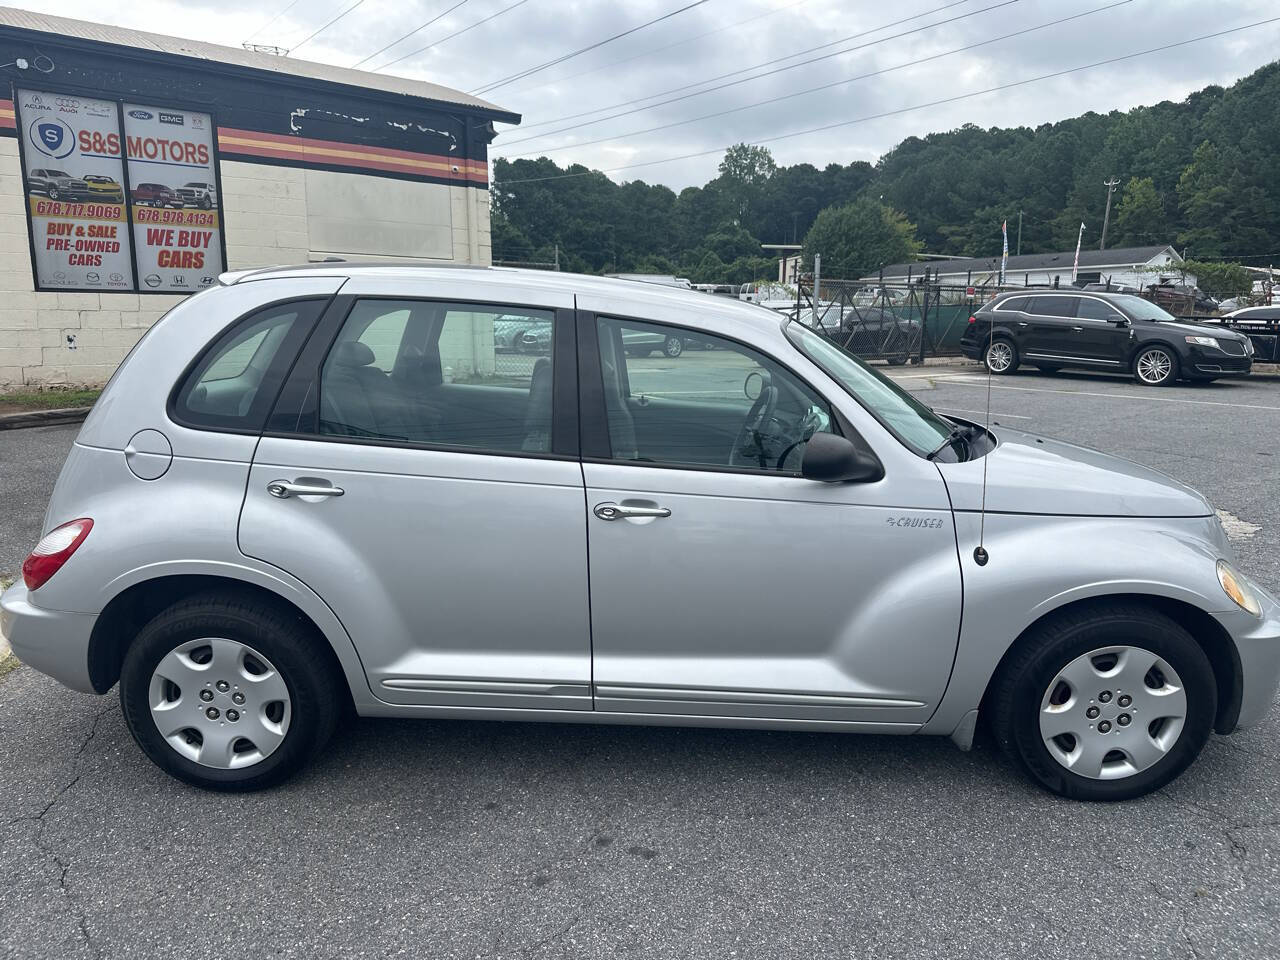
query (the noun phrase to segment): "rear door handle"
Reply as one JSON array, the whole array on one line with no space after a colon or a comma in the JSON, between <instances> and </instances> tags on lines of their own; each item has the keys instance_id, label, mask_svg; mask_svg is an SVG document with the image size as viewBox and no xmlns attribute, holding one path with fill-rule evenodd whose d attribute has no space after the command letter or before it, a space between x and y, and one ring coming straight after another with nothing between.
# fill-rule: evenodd
<instances>
[{"instance_id":1,"label":"rear door handle","mask_svg":"<svg viewBox=\"0 0 1280 960\"><path fill-rule=\"evenodd\" d=\"M619 504L613 503L600 503L594 509L594 513L598 518L608 521L629 518L664 518L672 516L669 508L655 506L651 507Z\"/></svg>"},{"instance_id":2,"label":"rear door handle","mask_svg":"<svg viewBox=\"0 0 1280 960\"><path fill-rule=\"evenodd\" d=\"M345 491L341 487L325 484L294 482L285 480L274 480L267 485L267 491L271 496L281 499L297 496L343 496Z\"/></svg>"},{"instance_id":3,"label":"rear door handle","mask_svg":"<svg viewBox=\"0 0 1280 960\"><path fill-rule=\"evenodd\" d=\"M1081 332L1083 331L1083 327L1079 326L1074 326L1071 328L1073 332Z\"/></svg>"}]
</instances>

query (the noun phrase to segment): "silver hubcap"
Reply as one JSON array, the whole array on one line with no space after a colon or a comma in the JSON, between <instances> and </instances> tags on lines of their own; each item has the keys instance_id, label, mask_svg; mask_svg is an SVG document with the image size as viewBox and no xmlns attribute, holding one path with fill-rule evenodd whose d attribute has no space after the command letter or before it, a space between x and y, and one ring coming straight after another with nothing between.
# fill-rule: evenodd
<instances>
[{"instance_id":1,"label":"silver hubcap","mask_svg":"<svg viewBox=\"0 0 1280 960\"><path fill-rule=\"evenodd\" d=\"M1003 372L1011 367L1012 359L1012 350L1008 344L997 340L989 346L986 356L988 367L995 372Z\"/></svg>"},{"instance_id":2,"label":"silver hubcap","mask_svg":"<svg viewBox=\"0 0 1280 960\"><path fill-rule=\"evenodd\" d=\"M203 766L225 769L248 767L270 756L283 742L291 721L291 698L282 677L268 659L248 645L225 638L204 638L184 642L165 656L154 670L149 687L149 706L158 731L178 753Z\"/></svg>"},{"instance_id":3,"label":"silver hubcap","mask_svg":"<svg viewBox=\"0 0 1280 960\"><path fill-rule=\"evenodd\" d=\"M1137 362L1137 371L1140 378L1145 382L1154 384L1162 382L1168 378L1172 371L1172 361L1169 355L1159 350L1150 350L1141 355Z\"/></svg>"},{"instance_id":4,"label":"silver hubcap","mask_svg":"<svg viewBox=\"0 0 1280 960\"><path fill-rule=\"evenodd\" d=\"M1051 756L1066 769L1090 779L1121 779L1153 767L1178 741L1186 720L1187 701L1182 682L1171 666L1157 655L1137 646L1103 647L1075 658L1053 679L1042 699L1039 717L1040 733Z\"/></svg>"}]
</instances>

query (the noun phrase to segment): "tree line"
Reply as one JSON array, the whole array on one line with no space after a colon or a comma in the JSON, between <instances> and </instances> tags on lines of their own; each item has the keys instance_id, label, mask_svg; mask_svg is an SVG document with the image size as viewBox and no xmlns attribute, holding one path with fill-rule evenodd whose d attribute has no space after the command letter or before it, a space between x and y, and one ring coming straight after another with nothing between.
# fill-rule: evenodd
<instances>
[{"instance_id":1,"label":"tree line","mask_svg":"<svg viewBox=\"0 0 1280 960\"><path fill-rule=\"evenodd\" d=\"M1104 181L1117 176L1107 247L1172 243L1189 258L1204 262L1236 261L1265 265L1280 237L1280 125L1276 123L1280 69L1277 61L1227 87L1208 86L1185 99L1105 114L1092 113L1036 127L982 129L972 125L902 141L875 163L778 166L763 147L740 144L727 150L714 180L679 191L637 180L619 184L581 165L562 167L547 158L495 161L491 193L494 260L551 261L558 254L561 268L586 272L652 272L676 274L704 283L744 282L776 275L776 261L763 255L759 243L804 243L807 263L815 251L823 254L824 274L847 277L872 273L881 265L911 259L917 251L958 256L998 256L1001 222L1008 220L1012 250L1020 212L1022 253L1072 249L1083 221L1086 246L1097 247L1107 195Z\"/></svg>"}]
</instances>

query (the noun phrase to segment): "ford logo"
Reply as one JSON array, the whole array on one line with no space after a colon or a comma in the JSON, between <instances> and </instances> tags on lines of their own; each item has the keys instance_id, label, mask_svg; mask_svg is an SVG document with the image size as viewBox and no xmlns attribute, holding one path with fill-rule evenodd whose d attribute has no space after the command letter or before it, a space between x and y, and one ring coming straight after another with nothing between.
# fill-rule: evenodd
<instances>
[{"instance_id":1,"label":"ford logo","mask_svg":"<svg viewBox=\"0 0 1280 960\"><path fill-rule=\"evenodd\" d=\"M153 118L153 113L140 109L137 109L129 111L129 116L135 119L142 120L149 120Z\"/></svg>"}]
</instances>

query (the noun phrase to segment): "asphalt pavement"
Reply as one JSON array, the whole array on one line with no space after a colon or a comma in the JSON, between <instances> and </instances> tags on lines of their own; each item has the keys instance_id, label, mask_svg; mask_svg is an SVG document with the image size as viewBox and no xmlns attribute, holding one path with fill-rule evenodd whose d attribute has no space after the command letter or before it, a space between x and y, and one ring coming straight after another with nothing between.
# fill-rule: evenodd
<instances>
[{"instance_id":1,"label":"asphalt pavement","mask_svg":"<svg viewBox=\"0 0 1280 960\"><path fill-rule=\"evenodd\" d=\"M1193 769L1156 796L1111 806L1064 802L1030 786L983 741L966 755L945 739L468 722L350 721L321 760L283 788L244 797L203 793L173 782L142 757L125 730L115 697L79 696L23 666L0 680L0 957L522 957L1125 957L1275 957L1280 942L1280 714L1230 738L1214 737ZM991 387L992 418L1008 427L1081 442L1152 465L1208 493L1234 530L1243 568L1280 593L1280 381L1257 380L1149 391L1117 377L1029 374L1000 379ZM1 433L0 570L13 572L37 534L45 498L76 428ZM988 385L968 367L896 370L894 375L941 411L982 418Z\"/></svg>"}]
</instances>

